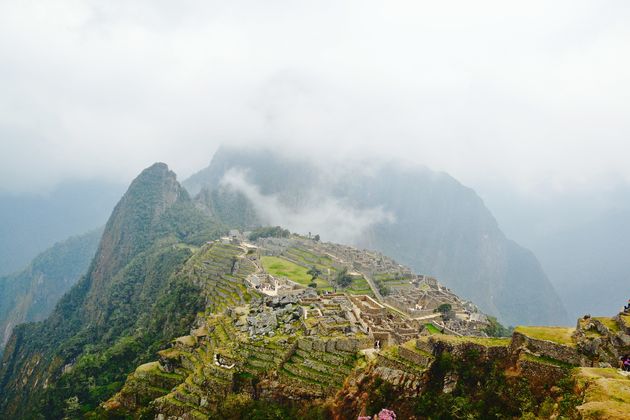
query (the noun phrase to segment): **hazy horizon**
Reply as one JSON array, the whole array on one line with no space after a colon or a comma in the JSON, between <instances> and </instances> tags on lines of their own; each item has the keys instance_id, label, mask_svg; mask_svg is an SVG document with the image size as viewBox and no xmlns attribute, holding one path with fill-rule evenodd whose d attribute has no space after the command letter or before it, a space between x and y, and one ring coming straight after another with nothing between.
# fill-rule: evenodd
<instances>
[{"instance_id":1,"label":"hazy horizon","mask_svg":"<svg viewBox=\"0 0 630 420\"><path fill-rule=\"evenodd\" d=\"M174 6L164 2L98 2L69 0L54 3L5 2L0 5L0 88L0 192L44 191L70 179L102 179L125 184L152 161L166 161L183 179L206 165L219 144L268 144L285 152L325 159L332 155L344 158L373 156L399 158L448 173L479 191L499 189L542 200L555 194L585 194L629 184L630 172L624 158L630 154L627 98L630 90L630 58L619 53L630 40L627 23L630 7L626 2L561 1L550 4L541 0L517 6L493 0L484 7L466 2L444 5L422 2L327 2L305 6L279 0L264 6L252 1L236 4L181 2Z\"/></svg>"}]
</instances>

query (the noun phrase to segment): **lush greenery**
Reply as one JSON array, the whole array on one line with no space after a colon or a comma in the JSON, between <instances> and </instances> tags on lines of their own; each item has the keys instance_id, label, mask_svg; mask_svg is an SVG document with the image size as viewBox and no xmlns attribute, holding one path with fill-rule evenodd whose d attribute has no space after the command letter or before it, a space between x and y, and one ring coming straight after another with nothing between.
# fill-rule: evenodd
<instances>
[{"instance_id":1,"label":"lush greenery","mask_svg":"<svg viewBox=\"0 0 630 420\"><path fill-rule=\"evenodd\" d=\"M346 288L350 286L353 280L352 276L348 273L348 269L344 267L343 269L338 272L335 278L335 283L338 287L342 288Z\"/></svg>"},{"instance_id":2,"label":"lush greenery","mask_svg":"<svg viewBox=\"0 0 630 420\"><path fill-rule=\"evenodd\" d=\"M89 412L120 388L128 374L138 365L155 356L155 352L173 338L184 333L204 303L200 290L190 275L179 271L197 246L220 235L222 228L198 210L164 164L156 164L142 173L132 184L108 221L99 250L86 276L61 299L50 317L45 322L22 325L15 330L0 368L0 412L16 418L61 418L70 411Z\"/></svg>"},{"instance_id":3,"label":"lush greenery","mask_svg":"<svg viewBox=\"0 0 630 420\"><path fill-rule=\"evenodd\" d=\"M264 256L261 258L264 269L270 274L277 277L285 277L295 282L308 287L311 283L315 283L317 288L327 290L331 290L330 284L324 279L320 277L313 278L312 273L309 273L311 270L280 257Z\"/></svg>"},{"instance_id":4,"label":"lush greenery","mask_svg":"<svg viewBox=\"0 0 630 420\"><path fill-rule=\"evenodd\" d=\"M452 309L452 305L447 303L446 303L439 305L434 311L434 312L438 312L444 314L445 314L451 311Z\"/></svg>"},{"instance_id":5,"label":"lush greenery","mask_svg":"<svg viewBox=\"0 0 630 420\"><path fill-rule=\"evenodd\" d=\"M489 324L484 330L489 336L494 337L507 337L511 336L514 330L514 327L505 327L497 321L496 317L488 316L488 320Z\"/></svg>"},{"instance_id":6,"label":"lush greenery","mask_svg":"<svg viewBox=\"0 0 630 420\"><path fill-rule=\"evenodd\" d=\"M0 277L0 334L4 333L6 337L0 336L0 350L3 346L3 339L7 338L11 331L10 325L16 325L23 322L36 321L42 320L51 313L61 296L73 286L87 270L96 250L102 233L100 229L84 235L70 238L63 242L58 243L35 258L25 270L17 274Z\"/></svg>"},{"instance_id":7,"label":"lush greenery","mask_svg":"<svg viewBox=\"0 0 630 420\"><path fill-rule=\"evenodd\" d=\"M260 238L267 238L272 237L281 238L285 238L290 236L290 232L288 230L284 229L279 226L273 227L262 227L257 229L253 231L249 234L249 239L254 241Z\"/></svg>"},{"instance_id":8,"label":"lush greenery","mask_svg":"<svg viewBox=\"0 0 630 420\"><path fill-rule=\"evenodd\" d=\"M242 419L261 420L324 420L330 418L330 412L328 407L319 405L305 405L300 402L294 404L288 403L281 404L271 401L257 400L253 400L249 394L229 394L217 411L216 419L223 419L238 420Z\"/></svg>"},{"instance_id":9,"label":"lush greenery","mask_svg":"<svg viewBox=\"0 0 630 420\"><path fill-rule=\"evenodd\" d=\"M475 349L471 348L463 358L457 360L447 351L441 353L431 367L429 386L416 401L416 415L422 418L435 419L512 418L549 418L555 413L561 418L575 418L577 413L575 409L579 398L573 392L574 383L570 378L570 371L566 371L567 377L558 384L561 395L558 404L546 394L536 394L525 378L506 376L505 367L493 360L482 360ZM458 379L451 392L443 392L445 375L455 374Z\"/></svg>"}]
</instances>

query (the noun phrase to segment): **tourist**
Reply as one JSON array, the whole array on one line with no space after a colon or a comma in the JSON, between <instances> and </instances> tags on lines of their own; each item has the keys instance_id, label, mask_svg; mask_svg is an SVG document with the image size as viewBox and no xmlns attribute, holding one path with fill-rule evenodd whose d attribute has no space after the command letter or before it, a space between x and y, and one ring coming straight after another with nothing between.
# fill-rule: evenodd
<instances>
[{"instance_id":1,"label":"tourist","mask_svg":"<svg viewBox=\"0 0 630 420\"><path fill-rule=\"evenodd\" d=\"M623 368L621 368L625 371L630 372L630 357L629 355L625 355L627 356L624 356Z\"/></svg>"}]
</instances>

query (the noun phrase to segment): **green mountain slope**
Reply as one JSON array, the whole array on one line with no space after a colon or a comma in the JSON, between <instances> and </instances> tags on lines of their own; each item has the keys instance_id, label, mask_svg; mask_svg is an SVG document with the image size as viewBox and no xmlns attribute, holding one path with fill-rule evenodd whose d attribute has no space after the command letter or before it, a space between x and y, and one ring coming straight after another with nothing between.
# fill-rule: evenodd
<instances>
[{"instance_id":1,"label":"green mountain slope","mask_svg":"<svg viewBox=\"0 0 630 420\"><path fill-rule=\"evenodd\" d=\"M134 364L142 362L172 337L184 332L197 308L203 304L197 287L176 274L197 246L218 235L219 226L198 210L166 165L156 164L141 173L133 182L113 212L106 226L96 254L86 275L62 298L49 318L42 322L17 326L7 344L0 369L0 413L9 418L63 418L68 399L79 395L82 404L92 408L115 391Z\"/></svg>"},{"instance_id":2,"label":"green mountain slope","mask_svg":"<svg viewBox=\"0 0 630 420\"><path fill-rule=\"evenodd\" d=\"M47 317L52 311L59 300L78 280L87 270L97 248L102 232L102 228L83 235L71 238L59 243L37 256L22 272L11 275L0 277L0 330L3 334L0 338L0 352L6 343L14 326L24 322L40 321Z\"/></svg>"},{"instance_id":3,"label":"green mountain slope","mask_svg":"<svg viewBox=\"0 0 630 420\"><path fill-rule=\"evenodd\" d=\"M241 171L262 197L272 197L274 205L279 206L304 227L311 217L315 223L324 203L333 201L344 208L369 214L370 209L381 209L393 217L367 225L360 234L349 238L347 242L377 250L393 257L417 271L435 276L458 294L475 302L485 312L498 316L506 324L567 324L568 319L562 304L534 255L505 237L492 215L472 189L465 187L447 174L433 172L424 168L411 168L393 164L373 165L363 168L335 168L337 174L317 167L306 159L296 158L289 159L266 150L240 150L221 148L215 155L209 167L192 176L183 184L193 192L201 191L198 201L215 194L233 195L233 202L247 202L239 211L249 215L253 210L263 223L276 222L264 219L275 212L264 208L267 202L251 202L243 191L231 189L222 183L223 177L233 169ZM328 232L320 232L325 240L344 229L345 221L338 221L332 226L327 226ZM257 219L250 217L240 221L243 226ZM357 218L347 217L348 224ZM285 224L290 230L296 227Z\"/></svg>"}]
</instances>

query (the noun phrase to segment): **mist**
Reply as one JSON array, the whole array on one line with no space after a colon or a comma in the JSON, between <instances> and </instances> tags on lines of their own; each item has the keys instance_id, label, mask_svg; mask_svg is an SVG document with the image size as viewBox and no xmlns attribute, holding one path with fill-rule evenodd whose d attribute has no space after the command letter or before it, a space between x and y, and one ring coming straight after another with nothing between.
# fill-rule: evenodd
<instances>
[{"instance_id":1,"label":"mist","mask_svg":"<svg viewBox=\"0 0 630 420\"><path fill-rule=\"evenodd\" d=\"M624 52L630 40L628 21L630 6L624 1L532 1L522 5L497 1L467 2L322 2L307 5L284 1L231 3L183 1L176 4L161 1L109 2L64 0L57 2L1 2L0 15L0 191L47 191L63 180L98 178L125 184L154 161L166 161L183 179L207 164L219 144L267 145L291 155L301 155L320 160L335 156L351 159L375 156L399 159L445 171L479 190L497 188L536 198L568 191L588 193L610 183L630 180L628 132L630 59Z\"/></svg>"},{"instance_id":2,"label":"mist","mask_svg":"<svg viewBox=\"0 0 630 420\"><path fill-rule=\"evenodd\" d=\"M350 205L345 205L329 195L317 194L314 189L308 192L309 196L304 199L305 204L297 208L283 204L280 198L273 194L264 195L258 186L248 180L246 170L232 169L225 174L220 183L221 186L243 194L254 206L257 214L263 223L269 225L280 225L294 232L302 234L312 233L312 235L319 234L323 240L328 241L349 244L355 243L371 226L381 223L393 223L396 217L390 212L384 211L382 207L359 209Z\"/></svg>"}]
</instances>

